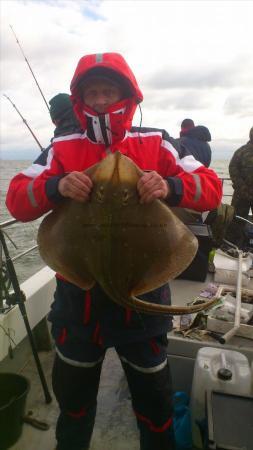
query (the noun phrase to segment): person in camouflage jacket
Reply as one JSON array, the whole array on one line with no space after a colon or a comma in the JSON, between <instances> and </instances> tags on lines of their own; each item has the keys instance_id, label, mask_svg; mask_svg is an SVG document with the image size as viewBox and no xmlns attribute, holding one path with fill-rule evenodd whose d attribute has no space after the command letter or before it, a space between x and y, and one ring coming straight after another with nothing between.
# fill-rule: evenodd
<instances>
[{"instance_id":1,"label":"person in camouflage jacket","mask_svg":"<svg viewBox=\"0 0 253 450\"><path fill-rule=\"evenodd\" d=\"M234 193L232 202L238 204L239 208L241 202L245 203L245 213L243 213L244 218L248 216L249 209L253 202L253 127L252 127L249 135L250 139L248 143L239 148L234 154L230 162L229 167L229 172L232 182L234 190Z\"/></svg>"},{"instance_id":2,"label":"person in camouflage jacket","mask_svg":"<svg viewBox=\"0 0 253 450\"><path fill-rule=\"evenodd\" d=\"M235 215L247 218L251 207L253 212L253 127L252 127L249 134L250 140L244 145L237 150L235 152L229 164L229 173L234 191L231 203L235 210ZM242 246L244 238L244 229L245 225L241 222L235 220L230 228L227 237L230 240L240 247Z\"/></svg>"}]
</instances>

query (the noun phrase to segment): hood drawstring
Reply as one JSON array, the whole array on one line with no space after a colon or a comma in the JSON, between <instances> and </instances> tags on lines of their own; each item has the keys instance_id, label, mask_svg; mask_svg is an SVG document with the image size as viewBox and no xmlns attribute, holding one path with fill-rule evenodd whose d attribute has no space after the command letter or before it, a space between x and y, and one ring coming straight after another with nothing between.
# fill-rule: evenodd
<instances>
[{"instance_id":1,"label":"hood drawstring","mask_svg":"<svg viewBox=\"0 0 253 450\"><path fill-rule=\"evenodd\" d=\"M141 106L139 103L138 105L140 113L140 123L139 127L141 128L142 124L142 118L143 118ZM138 134L140 144L144 143L143 142L141 138L140 131Z\"/></svg>"}]
</instances>

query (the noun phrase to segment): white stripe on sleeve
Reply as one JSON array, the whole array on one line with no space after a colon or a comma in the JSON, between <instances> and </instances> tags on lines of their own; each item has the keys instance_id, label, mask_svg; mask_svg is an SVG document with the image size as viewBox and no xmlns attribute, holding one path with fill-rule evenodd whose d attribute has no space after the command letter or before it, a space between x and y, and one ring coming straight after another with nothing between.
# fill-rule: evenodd
<instances>
[{"instance_id":1,"label":"white stripe on sleeve","mask_svg":"<svg viewBox=\"0 0 253 450\"><path fill-rule=\"evenodd\" d=\"M46 170L50 168L53 157L53 149L51 148L48 153L46 164L47 165L42 165L33 163L31 166L21 172L23 174L31 178L35 178L40 175Z\"/></svg>"},{"instance_id":2,"label":"white stripe on sleeve","mask_svg":"<svg viewBox=\"0 0 253 450\"><path fill-rule=\"evenodd\" d=\"M162 142L162 146L172 154L176 161L176 165L180 166L186 172L192 172L196 170L203 165L198 161L191 155L188 155L181 159L180 160L179 155L177 151L169 141L163 140Z\"/></svg>"}]
</instances>

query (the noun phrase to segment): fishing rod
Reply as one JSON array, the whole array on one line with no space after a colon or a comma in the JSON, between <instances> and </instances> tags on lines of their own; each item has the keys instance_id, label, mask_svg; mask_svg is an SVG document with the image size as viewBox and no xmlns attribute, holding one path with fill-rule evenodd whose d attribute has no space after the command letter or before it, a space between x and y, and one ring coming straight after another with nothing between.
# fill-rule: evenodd
<instances>
[{"instance_id":1,"label":"fishing rod","mask_svg":"<svg viewBox=\"0 0 253 450\"><path fill-rule=\"evenodd\" d=\"M45 103L49 113L50 113L50 110L47 102L45 98L37 80L29 63L28 60L25 55L20 43L16 35L12 26L10 25L9 25L13 33L17 43L26 62L31 72L37 86L43 99Z\"/></svg>"},{"instance_id":2,"label":"fishing rod","mask_svg":"<svg viewBox=\"0 0 253 450\"><path fill-rule=\"evenodd\" d=\"M5 94L2 95L7 98L19 115L22 119L25 124L31 133L33 137L39 146L42 152L44 149L35 135L25 119L20 112L16 106L9 97Z\"/></svg>"},{"instance_id":3,"label":"fishing rod","mask_svg":"<svg viewBox=\"0 0 253 450\"><path fill-rule=\"evenodd\" d=\"M18 305L25 324L26 329L30 343L37 368L44 394L46 403L50 403L52 400L47 384L45 377L40 361L29 322L25 305L25 294L21 291L16 272L11 258L7 247L3 231L0 226L0 243L3 249L5 257L6 265L13 288L15 296L15 300L14 304Z\"/></svg>"}]
</instances>

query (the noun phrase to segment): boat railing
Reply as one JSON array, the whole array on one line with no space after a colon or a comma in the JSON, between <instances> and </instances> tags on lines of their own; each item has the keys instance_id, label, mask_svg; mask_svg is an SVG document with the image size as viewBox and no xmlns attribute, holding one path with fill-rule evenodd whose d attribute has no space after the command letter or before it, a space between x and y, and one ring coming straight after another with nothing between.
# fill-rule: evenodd
<instances>
[{"instance_id":1,"label":"boat railing","mask_svg":"<svg viewBox=\"0 0 253 450\"><path fill-rule=\"evenodd\" d=\"M222 177L220 178L222 182L222 187L224 185L224 181L230 181L231 183L231 179L228 177Z\"/></svg>"},{"instance_id":2,"label":"boat railing","mask_svg":"<svg viewBox=\"0 0 253 450\"><path fill-rule=\"evenodd\" d=\"M17 255L12 258L11 257L12 261L15 261L29 253L34 250L38 248L38 245L35 245ZM15 219L11 219L4 222L0 223L0 228L4 229L5 228L9 227L14 224L19 223L19 221ZM0 242L0 267L1 269L2 261L2 245Z\"/></svg>"},{"instance_id":3,"label":"boat railing","mask_svg":"<svg viewBox=\"0 0 253 450\"><path fill-rule=\"evenodd\" d=\"M9 290L11 287L6 261L7 261L7 257L3 258L4 254L5 254L1 238L0 245L0 313L6 310L4 306L5 301L8 295ZM1 235L5 242L4 230L9 227L20 222L15 219L11 219L0 223L0 227ZM13 262L18 260L24 256L30 253L38 248L37 244L29 248L12 257L8 256L9 259ZM6 234L11 241L12 241L10 237Z\"/></svg>"},{"instance_id":4,"label":"boat railing","mask_svg":"<svg viewBox=\"0 0 253 450\"><path fill-rule=\"evenodd\" d=\"M233 194L232 195L233 190L232 186L232 182L230 178L228 177L220 177L220 179L222 183L222 188L224 189L225 186L228 187L232 188L231 190L232 191L228 193L224 191L223 192L223 198L231 198Z\"/></svg>"}]
</instances>

